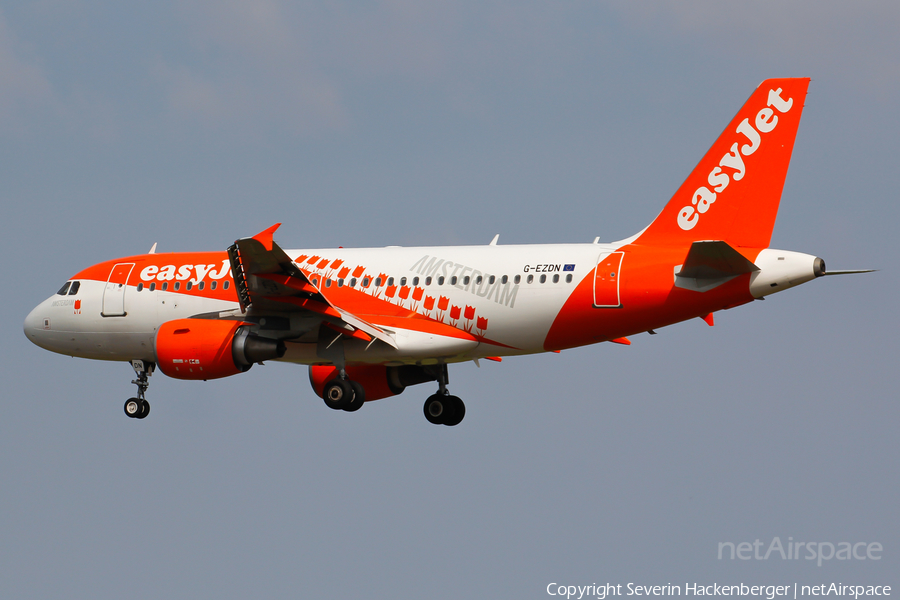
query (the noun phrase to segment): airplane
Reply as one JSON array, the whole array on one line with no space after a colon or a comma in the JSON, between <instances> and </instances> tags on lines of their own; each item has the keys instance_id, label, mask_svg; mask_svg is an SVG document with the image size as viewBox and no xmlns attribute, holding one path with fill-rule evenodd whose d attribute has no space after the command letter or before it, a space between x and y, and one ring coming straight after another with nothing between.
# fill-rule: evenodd
<instances>
[{"instance_id":1,"label":"airplane","mask_svg":"<svg viewBox=\"0 0 900 600\"><path fill-rule=\"evenodd\" d=\"M449 364L563 350L601 342L631 344L627 337L698 317L713 325L713 313L755 301L822 276L870 271L828 271L819 256L768 248L810 79L785 77L762 82L655 219L642 231L618 242L533 245L500 245L496 236L487 246L284 249L272 239L279 223L220 252L162 253L151 252L98 263L75 274L57 293L35 307L24 321L25 336L36 345L57 353L91 359L131 362L138 394L124 402L125 415L142 420L149 414L148 379L156 368L175 379L208 380L237 375L266 360L308 365L311 386L330 408L353 413L369 401L397 395L413 385L436 381L438 390L427 398L422 409L429 423L456 426L465 416L465 402L448 392Z\"/></svg>"}]
</instances>

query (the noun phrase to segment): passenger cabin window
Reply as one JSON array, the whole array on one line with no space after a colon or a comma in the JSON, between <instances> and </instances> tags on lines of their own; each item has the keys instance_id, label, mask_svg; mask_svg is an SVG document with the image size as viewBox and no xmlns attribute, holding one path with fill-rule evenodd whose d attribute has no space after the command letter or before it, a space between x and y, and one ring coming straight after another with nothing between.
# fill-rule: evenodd
<instances>
[{"instance_id":1,"label":"passenger cabin window","mask_svg":"<svg viewBox=\"0 0 900 600\"><path fill-rule=\"evenodd\" d=\"M167 291L168 287L168 282L163 282L162 285L162 291Z\"/></svg>"},{"instance_id":2,"label":"passenger cabin window","mask_svg":"<svg viewBox=\"0 0 900 600\"><path fill-rule=\"evenodd\" d=\"M540 277L540 283L542 283L542 284L546 282L546 275L544 274L543 273Z\"/></svg>"},{"instance_id":3,"label":"passenger cabin window","mask_svg":"<svg viewBox=\"0 0 900 600\"><path fill-rule=\"evenodd\" d=\"M470 284L470 276L465 276L463 279L463 284L467 286Z\"/></svg>"},{"instance_id":4,"label":"passenger cabin window","mask_svg":"<svg viewBox=\"0 0 900 600\"><path fill-rule=\"evenodd\" d=\"M404 287L407 283L407 278L405 277L401 277L400 281L400 285Z\"/></svg>"},{"instance_id":5,"label":"passenger cabin window","mask_svg":"<svg viewBox=\"0 0 900 600\"><path fill-rule=\"evenodd\" d=\"M413 280L413 284L414 286L418 286L419 284L419 277L414 277Z\"/></svg>"},{"instance_id":6,"label":"passenger cabin window","mask_svg":"<svg viewBox=\"0 0 900 600\"><path fill-rule=\"evenodd\" d=\"M351 287L355 287L357 280L356 278L351 278L349 282L349 286Z\"/></svg>"},{"instance_id":7,"label":"passenger cabin window","mask_svg":"<svg viewBox=\"0 0 900 600\"><path fill-rule=\"evenodd\" d=\"M216 281L212 281L210 287L211 290L216 290L217 286L217 282ZM151 289L152 291L152 286Z\"/></svg>"},{"instance_id":8,"label":"passenger cabin window","mask_svg":"<svg viewBox=\"0 0 900 600\"><path fill-rule=\"evenodd\" d=\"M328 279L326 279L325 286L326 288L330 288L332 284L332 280Z\"/></svg>"},{"instance_id":9,"label":"passenger cabin window","mask_svg":"<svg viewBox=\"0 0 900 600\"><path fill-rule=\"evenodd\" d=\"M534 279L534 276L530 274L529 274L527 278L527 283L529 284L533 283Z\"/></svg>"},{"instance_id":10,"label":"passenger cabin window","mask_svg":"<svg viewBox=\"0 0 900 600\"><path fill-rule=\"evenodd\" d=\"M343 287L344 281L344 279L343 278L339 278L337 281L338 288L339 287Z\"/></svg>"},{"instance_id":11,"label":"passenger cabin window","mask_svg":"<svg viewBox=\"0 0 900 600\"><path fill-rule=\"evenodd\" d=\"M501 279L501 283L505 285L508 281L508 277L507 275L503 275Z\"/></svg>"},{"instance_id":12,"label":"passenger cabin window","mask_svg":"<svg viewBox=\"0 0 900 600\"><path fill-rule=\"evenodd\" d=\"M225 281L223 285L223 289L226 290L228 290L230 285L229 281Z\"/></svg>"},{"instance_id":13,"label":"passenger cabin window","mask_svg":"<svg viewBox=\"0 0 900 600\"><path fill-rule=\"evenodd\" d=\"M559 281L559 274L554 274L553 277L553 283L558 283Z\"/></svg>"},{"instance_id":14,"label":"passenger cabin window","mask_svg":"<svg viewBox=\"0 0 900 600\"><path fill-rule=\"evenodd\" d=\"M180 282L175 282L174 285L174 290L177 291L180 289Z\"/></svg>"},{"instance_id":15,"label":"passenger cabin window","mask_svg":"<svg viewBox=\"0 0 900 600\"><path fill-rule=\"evenodd\" d=\"M445 280L444 276L439 276L438 279L438 285L441 286L443 285Z\"/></svg>"},{"instance_id":16,"label":"passenger cabin window","mask_svg":"<svg viewBox=\"0 0 900 600\"><path fill-rule=\"evenodd\" d=\"M393 286L394 284L394 278L392 277L388 277L387 281L387 285L389 286Z\"/></svg>"},{"instance_id":17,"label":"passenger cabin window","mask_svg":"<svg viewBox=\"0 0 900 600\"><path fill-rule=\"evenodd\" d=\"M370 282L370 280L368 277L364 277L362 281L362 286L364 287L368 287Z\"/></svg>"},{"instance_id":18,"label":"passenger cabin window","mask_svg":"<svg viewBox=\"0 0 900 600\"><path fill-rule=\"evenodd\" d=\"M452 276L450 282L451 285L457 285L458 280L457 276Z\"/></svg>"},{"instance_id":19,"label":"passenger cabin window","mask_svg":"<svg viewBox=\"0 0 900 600\"><path fill-rule=\"evenodd\" d=\"M381 287L382 285L382 281L381 277L376 277L375 282L375 286L377 287Z\"/></svg>"},{"instance_id":20,"label":"passenger cabin window","mask_svg":"<svg viewBox=\"0 0 900 600\"><path fill-rule=\"evenodd\" d=\"M520 275L516 275L514 278L514 282L515 284L519 284L521 280L521 276Z\"/></svg>"},{"instance_id":21,"label":"passenger cabin window","mask_svg":"<svg viewBox=\"0 0 900 600\"><path fill-rule=\"evenodd\" d=\"M191 290L193 286L192 282L188 281L186 284L186 290L189 291ZM177 288L177 283L176 286Z\"/></svg>"},{"instance_id":22,"label":"passenger cabin window","mask_svg":"<svg viewBox=\"0 0 900 600\"><path fill-rule=\"evenodd\" d=\"M136 290L139 292L143 290L143 283L139 283L137 286Z\"/></svg>"},{"instance_id":23,"label":"passenger cabin window","mask_svg":"<svg viewBox=\"0 0 900 600\"><path fill-rule=\"evenodd\" d=\"M566 278L566 282L569 283L571 283L573 278L572 274L567 274Z\"/></svg>"},{"instance_id":24,"label":"passenger cabin window","mask_svg":"<svg viewBox=\"0 0 900 600\"><path fill-rule=\"evenodd\" d=\"M198 290L202 291L203 290L205 286L205 282L203 281L201 281L198 285Z\"/></svg>"},{"instance_id":25,"label":"passenger cabin window","mask_svg":"<svg viewBox=\"0 0 900 600\"><path fill-rule=\"evenodd\" d=\"M149 289L151 292L154 291L155 291L156 285L156 283L154 282L150 284Z\"/></svg>"},{"instance_id":26,"label":"passenger cabin window","mask_svg":"<svg viewBox=\"0 0 900 600\"><path fill-rule=\"evenodd\" d=\"M494 275L490 275L489 278L489 284L494 284L496 279Z\"/></svg>"},{"instance_id":27,"label":"passenger cabin window","mask_svg":"<svg viewBox=\"0 0 900 600\"><path fill-rule=\"evenodd\" d=\"M480 275L476 277L475 283L480 286L482 283L483 279L484 278Z\"/></svg>"},{"instance_id":28,"label":"passenger cabin window","mask_svg":"<svg viewBox=\"0 0 900 600\"><path fill-rule=\"evenodd\" d=\"M428 276L425 280L425 285L428 286L432 284L432 277Z\"/></svg>"},{"instance_id":29,"label":"passenger cabin window","mask_svg":"<svg viewBox=\"0 0 900 600\"><path fill-rule=\"evenodd\" d=\"M71 285L71 282L66 282L60 289L57 293L59 295L66 295Z\"/></svg>"}]
</instances>

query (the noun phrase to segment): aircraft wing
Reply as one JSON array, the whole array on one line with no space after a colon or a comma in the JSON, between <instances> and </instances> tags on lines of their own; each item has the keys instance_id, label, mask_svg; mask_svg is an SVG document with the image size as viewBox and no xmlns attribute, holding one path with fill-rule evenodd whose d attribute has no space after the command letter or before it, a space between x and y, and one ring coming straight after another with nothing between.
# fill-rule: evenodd
<instances>
[{"instance_id":1,"label":"aircraft wing","mask_svg":"<svg viewBox=\"0 0 900 600\"><path fill-rule=\"evenodd\" d=\"M368 341L376 339L396 348L396 343L391 333L364 320L336 306L330 302L306 272L299 267L273 240L273 235L280 222L253 237L239 239L227 250L242 312L286 312L303 311L320 315L330 328L351 337Z\"/></svg>"}]
</instances>

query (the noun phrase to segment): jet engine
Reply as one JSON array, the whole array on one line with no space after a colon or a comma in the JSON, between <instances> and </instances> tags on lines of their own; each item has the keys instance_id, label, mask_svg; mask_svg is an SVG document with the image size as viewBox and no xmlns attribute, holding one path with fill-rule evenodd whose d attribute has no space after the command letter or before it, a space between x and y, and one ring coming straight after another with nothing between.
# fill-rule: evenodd
<instances>
[{"instance_id":1,"label":"jet engine","mask_svg":"<svg viewBox=\"0 0 900 600\"><path fill-rule=\"evenodd\" d=\"M239 321L199 319L181 319L167 322L160 326L155 339L157 362L161 371L170 377L188 380L205 380L225 377L247 371L255 363L282 357L287 349L283 342L260 337L250 331L246 324Z\"/></svg>"},{"instance_id":2,"label":"jet engine","mask_svg":"<svg viewBox=\"0 0 900 600\"><path fill-rule=\"evenodd\" d=\"M364 388L366 401L380 399L400 394L404 391L407 386L436 380L435 376L427 372L423 367L411 365L396 366L374 365L358 365L346 367L345 372L349 380L359 383ZM312 365L309 369L309 378L314 391L319 397L323 397L324 385L339 376L338 368L330 365Z\"/></svg>"}]
</instances>

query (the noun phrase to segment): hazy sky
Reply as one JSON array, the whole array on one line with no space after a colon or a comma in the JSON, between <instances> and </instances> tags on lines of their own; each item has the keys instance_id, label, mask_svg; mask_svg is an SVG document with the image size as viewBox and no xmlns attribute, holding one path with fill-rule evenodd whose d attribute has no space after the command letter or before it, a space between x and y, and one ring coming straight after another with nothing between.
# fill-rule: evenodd
<instances>
[{"instance_id":1,"label":"hazy sky","mask_svg":"<svg viewBox=\"0 0 900 600\"><path fill-rule=\"evenodd\" d=\"M900 9L896 2L469 2L44 2L0 3L0 196L5 303L0 366L0 598L541 598L549 583L846 583L900 586L898 351L896 248L898 219L896 150L900 121ZM121 405L134 391L130 365L68 358L38 349L21 334L24 316L76 272L95 262L147 251L217 250L280 221L277 242L288 248L487 243L499 232L501 244L622 239L649 223L760 81L783 76L812 77L772 246L822 256L830 269L879 268L878 274L826 278L717 316L714 328L699 320L634 337L629 347L612 344L450 369L451 390L467 402L467 419L457 428L431 426L421 414L429 383L351 414L330 411L310 389L305 368L273 363L214 383L182 382L154 375L148 396L154 411L144 422L126 419ZM821 542L878 542L884 547L880 561L717 560L718 543L771 539Z\"/></svg>"}]
</instances>

